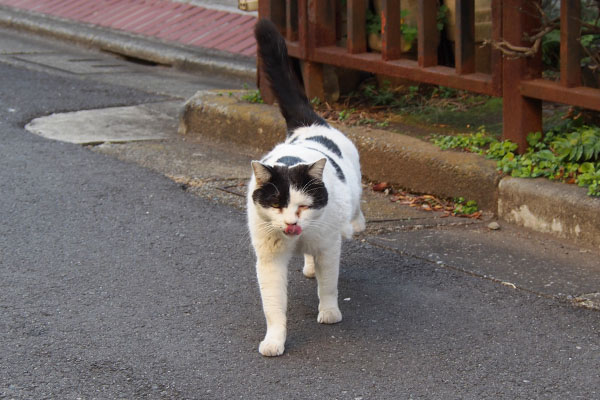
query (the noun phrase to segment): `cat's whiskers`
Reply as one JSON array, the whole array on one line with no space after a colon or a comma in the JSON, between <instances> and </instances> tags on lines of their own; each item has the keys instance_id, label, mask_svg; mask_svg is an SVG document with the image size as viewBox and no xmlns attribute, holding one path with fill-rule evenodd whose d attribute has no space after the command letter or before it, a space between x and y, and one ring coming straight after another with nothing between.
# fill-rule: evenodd
<instances>
[{"instance_id":1,"label":"cat's whiskers","mask_svg":"<svg viewBox=\"0 0 600 400\"><path fill-rule=\"evenodd\" d=\"M306 192L306 188L312 184L313 183L318 181L318 179L314 178L312 179L303 186L300 191L305 192Z\"/></svg>"},{"instance_id":2,"label":"cat's whiskers","mask_svg":"<svg viewBox=\"0 0 600 400\"><path fill-rule=\"evenodd\" d=\"M328 230L336 230L336 225L332 223L327 221L315 220L310 220L305 223L305 229L309 229L310 227L323 228L327 229Z\"/></svg>"}]
</instances>

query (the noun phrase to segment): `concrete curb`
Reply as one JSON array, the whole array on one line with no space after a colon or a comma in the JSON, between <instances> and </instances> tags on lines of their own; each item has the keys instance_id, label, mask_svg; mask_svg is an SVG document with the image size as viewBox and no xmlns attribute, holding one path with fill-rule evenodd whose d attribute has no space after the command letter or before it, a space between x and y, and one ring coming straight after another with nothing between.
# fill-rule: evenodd
<instances>
[{"instance_id":1,"label":"concrete curb","mask_svg":"<svg viewBox=\"0 0 600 400\"><path fill-rule=\"evenodd\" d=\"M497 172L494 162L473 154L441 150L432 144L404 135L372 129L342 127L342 129L359 149L363 174L368 180L388 182L418 193L428 193L443 197L463 197L477 201L482 209L492 212L505 221L574 241L579 245L600 248L600 199L587 197L585 189L542 179L532 180L503 177ZM285 124L276 107L262 104L254 104L240 100L241 91L201 91L187 101L181 115L179 129L180 134L201 134L225 142L243 145L265 152L284 139Z\"/></svg>"},{"instance_id":2,"label":"concrete curb","mask_svg":"<svg viewBox=\"0 0 600 400\"><path fill-rule=\"evenodd\" d=\"M505 177L500 181L499 190L498 215L504 220L541 232L549 233L561 238L569 239L600 249L600 199L588 196L586 189L541 178L537 179L524 179Z\"/></svg>"},{"instance_id":3,"label":"concrete curb","mask_svg":"<svg viewBox=\"0 0 600 400\"><path fill-rule=\"evenodd\" d=\"M179 45L175 43L168 43L147 37L55 17L18 10L4 6L0 6L0 26L13 29L23 30L36 34L73 42L86 46L166 65L170 65L183 70L195 70L218 74L225 74L246 81L254 81L256 76L256 62L254 57L246 57L211 49Z\"/></svg>"}]
</instances>

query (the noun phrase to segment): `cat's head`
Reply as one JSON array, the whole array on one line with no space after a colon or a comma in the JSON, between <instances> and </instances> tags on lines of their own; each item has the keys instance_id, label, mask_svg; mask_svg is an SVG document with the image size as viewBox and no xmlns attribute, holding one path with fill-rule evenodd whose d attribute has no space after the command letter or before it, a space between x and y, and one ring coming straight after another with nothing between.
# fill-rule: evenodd
<instances>
[{"instance_id":1,"label":"cat's head","mask_svg":"<svg viewBox=\"0 0 600 400\"><path fill-rule=\"evenodd\" d=\"M261 218L268 224L268 228L285 233L289 238L299 235L319 218L328 202L328 193L323 181L323 173L326 162L325 157L311 164L298 164L290 167L282 165L269 166L256 161L252 162L256 187L252 194L252 199Z\"/></svg>"}]
</instances>

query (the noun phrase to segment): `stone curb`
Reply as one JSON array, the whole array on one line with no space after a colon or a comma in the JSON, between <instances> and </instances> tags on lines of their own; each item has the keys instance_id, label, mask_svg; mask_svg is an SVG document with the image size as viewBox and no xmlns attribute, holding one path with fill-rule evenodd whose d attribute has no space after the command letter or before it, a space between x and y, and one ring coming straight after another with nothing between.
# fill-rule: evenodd
<instances>
[{"instance_id":1,"label":"stone curb","mask_svg":"<svg viewBox=\"0 0 600 400\"><path fill-rule=\"evenodd\" d=\"M584 245L600 249L600 199L588 196L586 189L541 178L535 179L524 179L505 177L500 181L499 188L498 214L503 220L541 232L546 232L558 237L573 240Z\"/></svg>"},{"instance_id":2,"label":"stone curb","mask_svg":"<svg viewBox=\"0 0 600 400\"><path fill-rule=\"evenodd\" d=\"M46 36L77 43L84 46L98 48L103 50L165 65L170 65L183 70L195 70L218 74L225 74L246 81L254 81L256 74L256 62L254 57L247 57L211 49L179 45L175 43L169 43L146 37L129 33L50 16L19 10L4 6L0 6L0 26L8 28L26 31L36 34Z\"/></svg>"},{"instance_id":3,"label":"stone curb","mask_svg":"<svg viewBox=\"0 0 600 400\"><path fill-rule=\"evenodd\" d=\"M432 144L404 135L373 129L341 127L359 149L363 174L369 180L390 183L417 193L427 193L446 198L461 197L477 201L482 209L492 212L505 221L574 241L579 245L600 248L600 199L588 197L585 189L542 179L531 180L503 177L498 173L494 162L477 155L441 150ZM201 134L225 142L232 142L254 148L261 152L266 152L284 139L285 124L276 107L262 104L254 104L240 100L241 91L201 91L187 101L181 114L179 129L180 134Z\"/></svg>"}]
</instances>

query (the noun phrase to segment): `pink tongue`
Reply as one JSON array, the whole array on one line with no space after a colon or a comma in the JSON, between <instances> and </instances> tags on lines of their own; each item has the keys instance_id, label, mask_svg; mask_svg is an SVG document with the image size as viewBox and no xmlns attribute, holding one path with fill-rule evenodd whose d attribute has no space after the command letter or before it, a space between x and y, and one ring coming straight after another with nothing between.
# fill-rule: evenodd
<instances>
[{"instance_id":1,"label":"pink tongue","mask_svg":"<svg viewBox=\"0 0 600 400\"><path fill-rule=\"evenodd\" d=\"M285 231L286 234L297 235L299 235L302 231L301 227L297 225L287 225Z\"/></svg>"}]
</instances>

